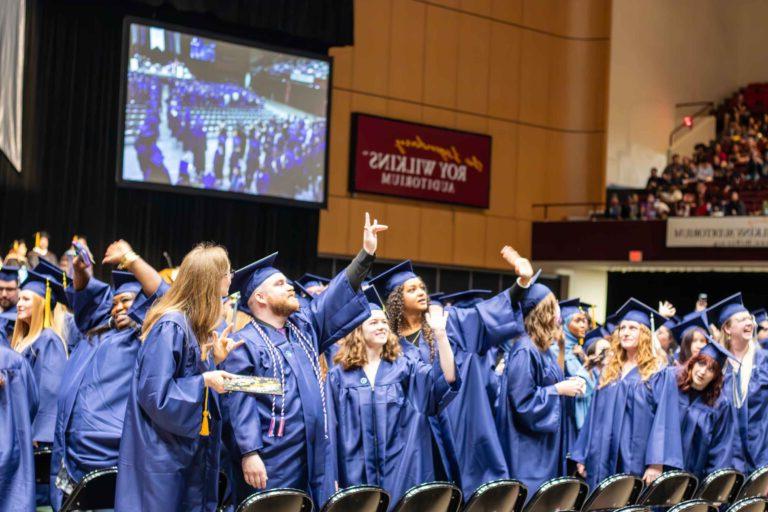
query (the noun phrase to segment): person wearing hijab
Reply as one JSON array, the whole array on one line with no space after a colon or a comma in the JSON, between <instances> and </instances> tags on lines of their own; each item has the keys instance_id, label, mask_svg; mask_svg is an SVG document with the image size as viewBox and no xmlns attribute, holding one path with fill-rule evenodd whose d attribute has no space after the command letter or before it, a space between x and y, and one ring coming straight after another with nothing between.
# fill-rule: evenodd
<instances>
[{"instance_id":1,"label":"person wearing hijab","mask_svg":"<svg viewBox=\"0 0 768 512\"><path fill-rule=\"evenodd\" d=\"M31 369L26 359L16 352L5 346L0 347L0 510L4 512L34 512L36 507L35 467L34 462L32 424L38 408L38 395L37 386Z\"/></svg>"},{"instance_id":2,"label":"person wearing hijab","mask_svg":"<svg viewBox=\"0 0 768 512\"><path fill-rule=\"evenodd\" d=\"M700 481L716 470L732 467L733 449L733 442L735 431L733 406L722 394L723 384L723 369L729 357L733 357L728 351L708 337L707 343L700 349L698 353L687 360L684 366L678 368L670 367L669 370L677 373L681 427L681 436L684 465L683 469L695 475Z\"/></svg>"},{"instance_id":3,"label":"person wearing hijab","mask_svg":"<svg viewBox=\"0 0 768 512\"><path fill-rule=\"evenodd\" d=\"M619 473L627 473L641 477L648 485L660 475L664 466L679 468L683 467L676 379L674 373L663 371L666 366L654 349L652 334L664 318L661 314L635 299L629 299L614 316L618 323L617 332L613 337L611 348L612 355L604 367L584 425L570 456L577 464L577 471L593 489L606 477Z\"/></svg>"},{"instance_id":4,"label":"person wearing hijab","mask_svg":"<svg viewBox=\"0 0 768 512\"><path fill-rule=\"evenodd\" d=\"M439 306L432 306L426 317L436 336L439 364L432 365L415 358L404 357L398 338L391 332L387 319L376 294L368 292L371 316L340 342L340 349L335 358L336 365L329 371L326 383L329 411L334 423L330 429L339 476L339 488L364 484L380 486L392 495L391 508L412 486L436 480L430 436L422 434L430 429L426 417L435 415L453 399L459 386L452 350L445 329L448 314ZM421 414L411 414L414 409Z\"/></svg>"},{"instance_id":5,"label":"person wearing hijab","mask_svg":"<svg viewBox=\"0 0 768 512\"><path fill-rule=\"evenodd\" d=\"M329 347L351 332L370 316L368 301L360 286L375 258L379 234L388 228L366 214L363 235L363 247L350 265L333 279L323 293L312 298L307 307L301 308L294 287L275 265L277 252L235 271L230 293L239 291L242 305L252 317L251 321L235 334L246 343L223 365L223 369L233 374L260 377L271 380L281 393L232 393L224 398L225 416L233 438L228 449L232 456L237 502L258 490L289 487L306 491L320 507L335 491L335 469L331 464L326 396L319 358Z\"/></svg>"},{"instance_id":6,"label":"person wearing hijab","mask_svg":"<svg viewBox=\"0 0 768 512\"><path fill-rule=\"evenodd\" d=\"M716 325L719 331L721 344L735 356L735 361L731 360L725 369L724 395L736 409L736 435L734 436L733 465L737 470L747 474L768 463L768 352L760 348L758 343L754 340L754 324L752 316L743 303L741 293L736 293L711 306L706 312L709 323Z\"/></svg>"},{"instance_id":7,"label":"person wearing hijab","mask_svg":"<svg viewBox=\"0 0 768 512\"><path fill-rule=\"evenodd\" d=\"M142 328L141 340L131 381L119 450L115 503L115 512L215 511L218 503L218 479L222 421L218 394L226 392L225 383L232 375L214 368L241 344L227 338L228 329L220 336L214 331L220 316L221 298L227 294L231 279L229 259L223 247L210 244L200 244L187 254L182 262L177 279L166 292L147 312Z\"/></svg>"},{"instance_id":8,"label":"person wearing hijab","mask_svg":"<svg viewBox=\"0 0 768 512\"><path fill-rule=\"evenodd\" d=\"M562 337L559 305L554 295L545 285L539 283L534 282L524 292L519 304L526 331L517 338L506 356L504 372L501 378L498 404L495 413L497 427L508 466L509 474L526 485L531 496L546 480L565 475L566 470L567 438L570 419L567 415L568 407L566 400L584 394L586 383L584 378L575 376L567 378L558 362L558 355L549 348Z\"/></svg>"}]
</instances>

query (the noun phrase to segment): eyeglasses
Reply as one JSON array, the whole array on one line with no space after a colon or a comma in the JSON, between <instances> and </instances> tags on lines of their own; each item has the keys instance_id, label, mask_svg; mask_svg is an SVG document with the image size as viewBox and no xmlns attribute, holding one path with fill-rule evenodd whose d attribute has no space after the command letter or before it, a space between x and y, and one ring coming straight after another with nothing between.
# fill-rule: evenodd
<instances>
[{"instance_id":1,"label":"eyeglasses","mask_svg":"<svg viewBox=\"0 0 768 512\"><path fill-rule=\"evenodd\" d=\"M0 287L0 293L5 292L11 293L14 292L18 290L18 287Z\"/></svg>"}]
</instances>

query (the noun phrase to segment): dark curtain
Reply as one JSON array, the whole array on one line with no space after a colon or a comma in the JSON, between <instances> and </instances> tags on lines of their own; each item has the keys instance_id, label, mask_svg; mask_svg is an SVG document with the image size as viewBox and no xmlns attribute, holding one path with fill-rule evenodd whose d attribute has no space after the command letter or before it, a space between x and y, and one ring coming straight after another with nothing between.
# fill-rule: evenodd
<instances>
[{"instance_id":1,"label":"dark curtain","mask_svg":"<svg viewBox=\"0 0 768 512\"><path fill-rule=\"evenodd\" d=\"M317 210L184 194L125 189L116 187L115 172L123 18L127 15L150 17L179 24L306 50L327 52L328 46L350 44L352 32L352 0L295 0L291 1L255 0L147 0L128 3L45 0L30 0L25 91L23 170L19 175L4 157L0 156L0 245L4 255L13 239L24 238L31 250L33 232L41 228L51 233L51 249L58 254L67 249L73 233L84 234L98 259L110 241L123 237L152 264L164 268L163 252L169 253L175 265L196 242L213 241L226 245L234 266L240 266L275 250L282 252L278 264L290 275L315 268L319 214Z\"/></svg>"},{"instance_id":2,"label":"dark curtain","mask_svg":"<svg viewBox=\"0 0 768 512\"><path fill-rule=\"evenodd\" d=\"M751 310L768 306L764 283L764 274L744 272L733 273L723 272L609 272L607 306L609 314L615 311L630 297L634 297L650 306L657 308L659 301L668 300L676 307L678 316L682 316L694 310L699 293L707 293L709 306L737 292L742 292L746 306Z\"/></svg>"}]
</instances>

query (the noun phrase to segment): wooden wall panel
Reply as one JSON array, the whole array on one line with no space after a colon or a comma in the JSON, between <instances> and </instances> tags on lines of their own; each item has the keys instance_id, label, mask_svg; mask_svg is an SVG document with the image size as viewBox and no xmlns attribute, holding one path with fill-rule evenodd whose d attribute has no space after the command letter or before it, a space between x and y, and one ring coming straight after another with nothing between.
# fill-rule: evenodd
<instances>
[{"instance_id":1,"label":"wooden wall panel","mask_svg":"<svg viewBox=\"0 0 768 512\"><path fill-rule=\"evenodd\" d=\"M507 243L528 255L531 250L531 220L543 218L543 210L533 210L532 203L569 201L574 202L601 200L604 186L605 120L610 24L610 0L356 0L355 47L332 49L335 60L330 149L329 209L321 213L319 253L352 256L359 250L364 212L369 211L392 228L382 236L379 257L392 260L411 258L417 262L494 269L507 269L497 252ZM362 112L488 134L493 137L490 208L483 210L365 194L351 195L347 190L350 112ZM572 214L574 210L552 208L550 217Z\"/></svg>"}]
</instances>

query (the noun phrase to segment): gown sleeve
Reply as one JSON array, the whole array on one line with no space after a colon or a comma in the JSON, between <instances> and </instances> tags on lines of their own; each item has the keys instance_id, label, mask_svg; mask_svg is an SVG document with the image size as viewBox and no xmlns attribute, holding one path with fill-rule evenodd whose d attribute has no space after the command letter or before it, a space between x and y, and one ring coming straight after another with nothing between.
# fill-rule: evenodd
<instances>
[{"instance_id":1,"label":"gown sleeve","mask_svg":"<svg viewBox=\"0 0 768 512\"><path fill-rule=\"evenodd\" d=\"M223 401L232 429L234 438L239 450L242 455L261 450L263 446L261 426L257 398L249 393L235 392L223 395ZM222 369L228 372L239 375L257 375L255 348L250 340L246 340L246 344L231 352L222 364Z\"/></svg>"},{"instance_id":2,"label":"gown sleeve","mask_svg":"<svg viewBox=\"0 0 768 512\"><path fill-rule=\"evenodd\" d=\"M322 353L334 343L348 334L369 317L370 313L367 299L362 291L355 291L349 281L345 272L340 272L331 282L326 290L312 301L307 312L302 312L313 327L318 339L318 352Z\"/></svg>"},{"instance_id":3,"label":"gown sleeve","mask_svg":"<svg viewBox=\"0 0 768 512\"><path fill-rule=\"evenodd\" d=\"M517 307L511 303L510 290L505 290L495 296L469 308L448 308L449 316L447 328L449 339L466 352L485 354L490 348L498 346L507 341L517 337L523 333L523 323Z\"/></svg>"},{"instance_id":4,"label":"gown sleeve","mask_svg":"<svg viewBox=\"0 0 768 512\"><path fill-rule=\"evenodd\" d=\"M712 435L712 439L706 468L706 475L720 469L733 467L733 450L735 430L734 420L735 414L733 410L733 406L726 400L721 398L715 406L714 420L711 427Z\"/></svg>"},{"instance_id":5,"label":"gown sleeve","mask_svg":"<svg viewBox=\"0 0 768 512\"><path fill-rule=\"evenodd\" d=\"M677 375L674 368L665 368L650 377L644 387L646 391L648 401L654 410L651 429L647 443L645 465L659 464L674 468L684 468L681 428L682 421L680 414L678 399Z\"/></svg>"},{"instance_id":6,"label":"gown sleeve","mask_svg":"<svg viewBox=\"0 0 768 512\"><path fill-rule=\"evenodd\" d=\"M73 311L76 325L79 330L84 333L94 328L107 322L110 316L113 299L113 295L111 287L107 284L91 276L85 288L77 291L71 288L67 290L67 296Z\"/></svg>"},{"instance_id":7,"label":"gown sleeve","mask_svg":"<svg viewBox=\"0 0 768 512\"><path fill-rule=\"evenodd\" d=\"M39 403L39 399L38 388L32 371L26 359L22 359L19 370L20 380L24 387L27 397L27 403L29 408L30 418L30 423L33 421L38 411Z\"/></svg>"},{"instance_id":8,"label":"gown sleeve","mask_svg":"<svg viewBox=\"0 0 768 512\"><path fill-rule=\"evenodd\" d=\"M201 425L204 390L204 380L201 374L184 375L178 367L183 361L185 340L185 334L179 326L172 322L158 322L152 329L148 335L136 369L137 375L137 400L144 412L163 429L176 435L193 438L197 436Z\"/></svg>"},{"instance_id":9,"label":"gown sleeve","mask_svg":"<svg viewBox=\"0 0 768 512\"><path fill-rule=\"evenodd\" d=\"M428 364L416 358L403 358L408 366L406 396L409 402L419 411L423 414L433 416L441 412L456 396L461 384L458 370L455 370L456 379L451 385L447 382L439 364Z\"/></svg>"},{"instance_id":10,"label":"gown sleeve","mask_svg":"<svg viewBox=\"0 0 768 512\"><path fill-rule=\"evenodd\" d=\"M51 329L44 329L30 349L28 361L38 388L39 406L35 417L33 430L35 434L35 441L52 442L52 436L55 426L57 410L57 396L67 360L66 349L63 340Z\"/></svg>"},{"instance_id":11,"label":"gown sleeve","mask_svg":"<svg viewBox=\"0 0 768 512\"><path fill-rule=\"evenodd\" d=\"M544 386L538 386L535 381L534 370L537 362L533 354L526 350L516 350L511 354L506 371L509 378L508 396L514 409L514 414L517 422L531 432L537 431L550 433L555 432L560 428L561 416L561 410L560 397L557 392L554 385Z\"/></svg>"},{"instance_id":12,"label":"gown sleeve","mask_svg":"<svg viewBox=\"0 0 768 512\"><path fill-rule=\"evenodd\" d=\"M128 313L129 317L138 324L143 324L145 318L147 313L154 303L167 292L170 287L165 281L162 280L158 288L153 294L148 297L142 293L138 293Z\"/></svg>"}]
</instances>

